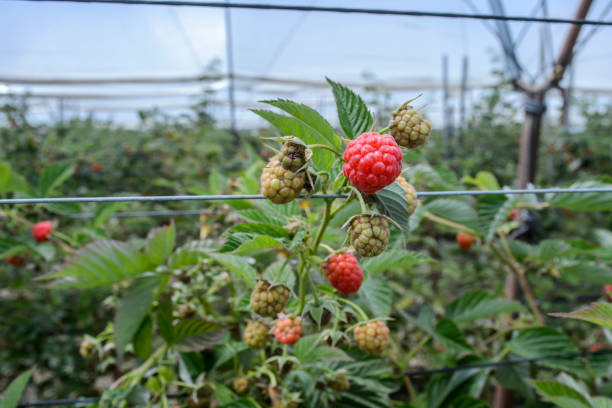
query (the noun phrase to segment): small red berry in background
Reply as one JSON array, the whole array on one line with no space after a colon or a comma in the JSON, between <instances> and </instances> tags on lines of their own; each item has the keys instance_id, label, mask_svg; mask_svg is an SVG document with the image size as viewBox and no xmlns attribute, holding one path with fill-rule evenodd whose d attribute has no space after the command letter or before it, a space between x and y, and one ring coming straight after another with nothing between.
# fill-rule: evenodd
<instances>
[{"instance_id":1,"label":"small red berry in background","mask_svg":"<svg viewBox=\"0 0 612 408\"><path fill-rule=\"evenodd\" d=\"M350 253L338 253L330 255L330 256L324 265L326 275L329 280L332 287L344 294L356 293L359 289L363 280L363 273L355 256Z\"/></svg>"},{"instance_id":2,"label":"small red berry in background","mask_svg":"<svg viewBox=\"0 0 612 408\"><path fill-rule=\"evenodd\" d=\"M609 284L604 286L603 292L609 302L612 302L612 284Z\"/></svg>"},{"instance_id":3,"label":"small red berry in background","mask_svg":"<svg viewBox=\"0 0 612 408\"><path fill-rule=\"evenodd\" d=\"M53 225L51 221L43 221L35 224L32 228L32 235L36 241L41 242L49 241L48 240L53 228Z\"/></svg>"},{"instance_id":4,"label":"small red berry in background","mask_svg":"<svg viewBox=\"0 0 612 408\"><path fill-rule=\"evenodd\" d=\"M381 189L393 183L401 173L402 167L402 152L394 139L391 135L385 134L381 135L375 132L364 133L355 139L349 142L344 152L343 158L345 162L343 166L343 174L361 191L366 194L372 194Z\"/></svg>"},{"instance_id":5,"label":"small red berry in background","mask_svg":"<svg viewBox=\"0 0 612 408\"><path fill-rule=\"evenodd\" d=\"M90 167L92 171L97 173L102 171L102 166L101 164L96 162L92 162L91 164L90 162Z\"/></svg>"},{"instance_id":6,"label":"small red berry in background","mask_svg":"<svg viewBox=\"0 0 612 408\"><path fill-rule=\"evenodd\" d=\"M275 338L281 343L290 345L295 344L299 340L302 333L302 329L301 322L299 318L282 317L277 321L274 331Z\"/></svg>"},{"instance_id":7,"label":"small red berry in background","mask_svg":"<svg viewBox=\"0 0 612 408\"><path fill-rule=\"evenodd\" d=\"M25 265L26 261L27 260L25 256L14 255L12 256L7 257L7 262L13 266L16 267L21 267Z\"/></svg>"},{"instance_id":8,"label":"small red berry in background","mask_svg":"<svg viewBox=\"0 0 612 408\"><path fill-rule=\"evenodd\" d=\"M509 214L509 216L508 218L512 220L516 220L518 218L519 214L519 210L517 209L512 209Z\"/></svg>"},{"instance_id":9,"label":"small red berry in background","mask_svg":"<svg viewBox=\"0 0 612 408\"><path fill-rule=\"evenodd\" d=\"M588 350L590 353L594 353L603 349L607 349L606 345L605 345L601 343L597 343L592 345L591 345Z\"/></svg>"},{"instance_id":10,"label":"small red berry in background","mask_svg":"<svg viewBox=\"0 0 612 408\"><path fill-rule=\"evenodd\" d=\"M469 250L474 243L476 238L472 235L467 233L461 232L459 232L456 237L457 242L460 248L460 249L465 251Z\"/></svg>"}]
</instances>

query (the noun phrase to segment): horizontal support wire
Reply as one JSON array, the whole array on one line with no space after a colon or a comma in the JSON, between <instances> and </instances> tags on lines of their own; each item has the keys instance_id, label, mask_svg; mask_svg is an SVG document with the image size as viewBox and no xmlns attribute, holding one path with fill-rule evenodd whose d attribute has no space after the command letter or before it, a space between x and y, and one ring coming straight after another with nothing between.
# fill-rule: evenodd
<instances>
[{"instance_id":1,"label":"horizontal support wire","mask_svg":"<svg viewBox=\"0 0 612 408\"><path fill-rule=\"evenodd\" d=\"M90 197L27 198L5 199L0 199L0 204L40 204L63 203L81 203L90 202L94 203L113 202L152 202L175 201L204 201L227 200L248 200L267 199L261 194L243 195L185 195L163 196L112 196ZM572 193L612 193L612 187L604 187L600 188L556 188L522 189L484 190L431 191L418 192L416 197L469 196L520 194ZM324 199L349 198L349 194L313 194L311 195L302 195L298 198L311 199Z\"/></svg>"},{"instance_id":2,"label":"horizontal support wire","mask_svg":"<svg viewBox=\"0 0 612 408\"><path fill-rule=\"evenodd\" d=\"M32 1L37 3L46 2L96 3L109 4L138 5L179 6L225 8L287 11L314 12L349 13L404 16L427 17L454 18L489 20L517 21L549 23L558 23L588 25L612 26L612 21L586 20L521 16L509 16L490 14L477 14L446 12L420 11L388 9L360 8L308 6L253 3L205 2L201 1L127 0L17 0L21 1Z\"/></svg>"},{"instance_id":3,"label":"horizontal support wire","mask_svg":"<svg viewBox=\"0 0 612 408\"><path fill-rule=\"evenodd\" d=\"M402 374L409 377L424 376L457 371L475 369L482 369L530 363L547 360L564 359L571 359L598 355L596 356L612 354L612 350L600 350L592 352L587 351L543 356L535 358L522 358L480 363L450 367L445 367L434 369L429 369L408 371ZM74 399L64 399L50 400L28 401L17 404L17 408L36 407L62 406L71 405L81 405L99 402L101 398L78 398ZM178 398L187 396L180 394L167 395L168 398Z\"/></svg>"},{"instance_id":4,"label":"horizontal support wire","mask_svg":"<svg viewBox=\"0 0 612 408\"><path fill-rule=\"evenodd\" d=\"M580 357L587 357L593 355L605 355L612 354L612 350L597 350L599 351L591 352L587 351L562 354L550 355L534 358L520 358L463 365L451 367L444 367L433 369L426 369L408 371L402 374L409 377L425 376L443 373L474 369L482 369L531 363L540 361L562 359L572 359Z\"/></svg>"}]
</instances>

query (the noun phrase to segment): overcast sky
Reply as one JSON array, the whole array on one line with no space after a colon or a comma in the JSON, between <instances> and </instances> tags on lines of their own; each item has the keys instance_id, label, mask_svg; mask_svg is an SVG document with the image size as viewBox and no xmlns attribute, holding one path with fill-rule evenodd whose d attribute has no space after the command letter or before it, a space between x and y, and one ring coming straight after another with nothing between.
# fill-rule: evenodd
<instances>
[{"instance_id":1,"label":"overcast sky","mask_svg":"<svg viewBox=\"0 0 612 408\"><path fill-rule=\"evenodd\" d=\"M236 73L287 78L321 80L326 76L342 81L361 80L363 72L371 72L384 83L399 83L416 79L440 80L442 53L449 56L451 81L459 80L462 55L469 56L469 80L474 83L488 82L494 65L491 57L499 51L499 43L480 20L277 11L232 10L232 24ZM225 38L224 11L220 9L189 7L139 6L2 1L0 5L0 76L41 77L100 77L198 75L213 58L219 58L225 66ZM576 66L575 82L578 87L612 88L610 77L612 65L612 27L601 27L581 51ZM432 0L426 1L390 0L320 1L265 0L270 3L332 6L369 7L412 10L471 12L466 2L458 0ZM548 26L532 23L519 48L519 58L530 73L537 73L540 66L540 31ZM571 18L579 0L549 0L548 6L551 17ZM504 0L507 15L529 15L541 0ZM549 25L555 56L568 28L566 24ZM599 19L609 0L595 0L588 18ZM471 0L482 13L490 13L487 0ZM134 88L125 87L105 87L103 91L124 92ZM525 23L510 23L515 38ZM80 87L69 91L101 92L100 88ZM160 86L136 88L143 91L157 90ZM55 87L44 90L65 91L69 89ZM242 94L240 100L258 95ZM133 106L135 101L121 102ZM606 19L612 20L612 11ZM43 88L29 87L35 91Z\"/></svg>"}]
</instances>

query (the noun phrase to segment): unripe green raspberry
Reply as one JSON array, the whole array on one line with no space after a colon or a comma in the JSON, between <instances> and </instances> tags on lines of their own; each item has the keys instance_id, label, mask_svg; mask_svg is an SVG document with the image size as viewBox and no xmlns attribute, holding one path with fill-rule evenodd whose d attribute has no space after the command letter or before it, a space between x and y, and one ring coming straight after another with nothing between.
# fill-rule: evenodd
<instances>
[{"instance_id":1,"label":"unripe green raspberry","mask_svg":"<svg viewBox=\"0 0 612 408\"><path fill-rule=\"evenodd\" d=\"M81 356L86 359L90 359L94 357L96 352L96 346L93 341L92 341L88 339L85 339L81 342L79 351Z\"/></svg>"},{"instance_id":2,"label":"unripe green raspberry","mask_svg":"<svg viewBox=\"0 0 612 408\"><path fill-rule=\"evenodd\" d=\"M400 176L396 180L404 190L408 208L408 216L412 215L416 209L418 205L418 200L415 188L410 184L407 180Z\"/></svg>"},{"instance_id":3,"label":"unripe green raspberry","mask_svg":"<svg viewBox=\"0 0 612 408\"><path fill-rule=\"evenodd\" d=\"M372 257L381 254L384 250L388 243L390 233L387 219L381 215L373 214L361 214L350 219L349 235L350 243L359 255L365 257Z\"/></svg>"},{"instance_id":4,"label":"unripe green raspberry","mask_svg":"<svg viewBox=\"0 0 612 408\"><path fill-rule=\"evenodd\" d=\"M288 288L283 285L272 286L269 282L260 279L257 283L250 297L250 305L253 311L258 314L265 317L276 317L277 314L283 311L288 301L290 292Z\"/></svg>"},{"instance_id":5,"label":"unripe green raspberry","mask_svg":"<svg viewBox=\"0 0 612 408\"><path fill-rule=\"evenodd\" d=\"M405 103L391 114L391 121L389 125L389 132L400 146L412 149L423 145L427 142L431 129L431 125L427 120L423 119L420 113L407 103Z\"/></svg>"},{"instance_id":6,"label":"unripe green raspberry","mask_svg":"<svg viewBox=\"0 0 612 408\"><path fill-rule=\"evenodd\" d=\"M239 395L244 395L249 392L250 384L249 379L246 377L235 377L232 382L232 385L235 392Z\"/></svg>"},{"instance_id":7,"label":"unripe green raspberry","mask_svg":"<svg viewBox=\"0 0 612 408\"><path fill-rule=\"evenodd\" d=\"M255 349L262 349L266 347L268 343L269 339L269 330L267 326L260 322L256 321L250 321L247 325L244 331L243 337L245 342L248 347Z\"/></svg>"},{"instance_id":8,"label":"unripe green raspberry","mask_svg":"<svg viewBox=\"0 0 612 408\"><path fill-rule=\"evenodd\" d=\"M283 144L279 158L280 163L283 168L292 172L296 172L304 166L306 162L306 147L305 145L288 141Z\"/></svg>"},{"instance_id":9,"label":"unripe green raspberry","mask_svg":"<svg viewBox=\"0 0 612 408\"><path fill-rule=\"evenodd\" d=\"M282 204L290 202L298 196L304 186L305 180L305 176L304 172L294 173L283 168L279 161L279 156L275 155L269 162L267 166L263 169L260 182L261 193L272 202L276 204Z\"/></svg>"},{"instance_id":10,"label":"unripe green raspberry","mask_svg":"<svg viewBox=\"0 0 612 408\"><path fill-rule=\"evenodd\" d=\"M350 386L349 380L344 372L341 372L336 374L334 378L329 384L333 390L337 391L338 392L344 392L349 390Z\"/></svg>"},{"instance_id":11,"label":"unripe green raspberry","mask_svg":"<svg viewBox=\"0 0 612 408\"><path fill-rule=\"evenodd\" d=\"M363 323L354 328L354 337L359 348L363 351L369 354L378 355L382 354L389 346L389 329L382 320Z\"/></svg>"}]
</instances>

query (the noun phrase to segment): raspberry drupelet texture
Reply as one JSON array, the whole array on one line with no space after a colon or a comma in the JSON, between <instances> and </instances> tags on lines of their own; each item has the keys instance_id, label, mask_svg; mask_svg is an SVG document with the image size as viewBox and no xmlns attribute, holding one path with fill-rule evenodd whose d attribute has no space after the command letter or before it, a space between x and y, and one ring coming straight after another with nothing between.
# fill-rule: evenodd
<instances>
[{"instance_id":1,"label":"raspberry drupelet texture","mask_svg":"<svg viewBox=\"0 0 612 408\"><path fill-rule=\"evenodd\" d=\"M431 125L427 120L423 119L420 113L416 111L413 107L406 103L391 114L391 121L389 125L389 132L400 146L412 149L423 145L427 142L431 129Z\"/></svg>"},{"instance_id":2,"label":"raspberry drupelet texture","mask_svg":"<svg viewBox=\"0 0 612 408\"><path fill-rule=\"evenodd\" d=\"M299 318L295 318L285 317L277 321L274 331L275 338L281 343L291 345L296 343L300 338L302 333L302 329L301 322Z\"/></svg>"},{"instance_id":3,"label":"raspberry drupelet texture","mask_svg":"<svg viewBox=\"0 0 612 408\"><path fill-rule=\"evenodd\" d=\"M271 159L262 172L260 180L260 188L263 195L275 204L282 204L290 202L298 196L304 186L305 180L305 172L295 173L289 170L283 168L279 160L279 156L277 155Z\"/></svg>"},{"instance_id":4,"label":"raspberry drupelet texture","mask_svg":"<svg viewBox=\"0 0 612 408\"><path fill-rule=\"evenodd\" d=\"M417 196L416 191L413 185L409 183L406 179L401 176L397 178L397 182L398 182L405 192L405 197L407 201L408 211L408 216L412 215L416 209L418 205L418 200Z\"/></svg>"},{"instance_id":5,"label":"raspberry drupelet texture","mask_svg":"<svg viewBox=\"0 0 612 408\"><path fill-rule=\"evenodd\" d=\"M306 162L306 146L298 143L290 142L290 141L284 143L281 149L279 160L283 168L292 172L296 172L304 166Z\"/></svg>"},{"instance_id":6,"label":"raspberry drupelet texture","mask_svg":"<svg viewBox=\"0 0 612 408\"><path fill-rule=\"evenodd\" d=\"M378 355L382 354L389 347L389 329L382 320L377 320L364 323L354 328L354 337L359 348L363 351L369 354Z\"/></svg>"},{"instance_id":7,"label":"raspberry drupelet texture","mask_svg":"<svg viewBox=\"0 0 612 408\"><path fill-rule=\"evenodd\" d=\"M324 266L326 275L332 287L344 294L356 293L359 289L363 280L363 273L355 256L350 253L338 253L330 255Z\"/></svg>"},{"instance_id":8,"label":"raspberry drupelet texture","mask_svg":"<svg viewBox=\"0 0 612 408\"><path fill-rule=\"evenodd\" d=\"M365 257L371 257L376 256L382 253L388 244L390 232L387 219L381 215L369 214L363 214L353 217L350 223L349 236L351 244L359 255Z\"/></svg>"},{"instance_id":9,"label":"raspberry drupelet texture","mask_svg":"<svg viewBox=\"0 0 612 408\"><path fill-rule=\"evenodd\" d=\"M256 283L256 285L250 297L250 305L253 311L258 314L265 317L274 317L284 309L288 301L290 292L288 288L282 285L271 286L271 284L265 280L261 280Z\"/></svg>"},{"instance_id":10,"label":"raspberry drupelet texture","mask_svg":"<svg viewBox=\"0 0 612 408\"><path fill-rule=\"evenodd\" d=\"M244 340L247 346L254 349L262 349L266 347L268 343L268 334L269 330L267 326L260 322L254 321L250 321L247 325L245 329L243 334Z\"/></svg>"},{"instance_id":11,"label":"raspberry drupelet texture","mask_svg":"<svg viewBox=\"0 0 612 408\"><path fill-rule=\"evenodd\" d=\"M387 134L380 135L377 133L373 132L371 133L364 133L355 139L348 143L343 156L344 161L343 170L343 174L361 191L366 194L372 194L381 189L394 182L401 172L402 166L402 154L400 149L393 137Z\"/></svg>"}]
</instances>

